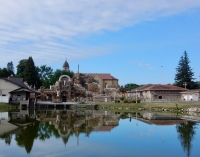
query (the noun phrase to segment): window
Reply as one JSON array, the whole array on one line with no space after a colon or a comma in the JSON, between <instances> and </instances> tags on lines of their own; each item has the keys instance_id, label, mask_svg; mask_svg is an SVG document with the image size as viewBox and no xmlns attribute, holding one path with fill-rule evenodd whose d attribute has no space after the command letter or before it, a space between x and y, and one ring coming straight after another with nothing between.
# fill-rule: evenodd
<instances>
[{"instance_id":1,"label":"window","mask_svg":"<svg viewBox=\"0 0 200 157\"><path fill-rule=\"evenodd\" d=\"M18 95L16 96L20 96L22 95Z\"/></svg>"},{"instance_id":2,"label":"window","mask_svg":"<svg viewBox=\"0 0 200 157\"><path fill-rule=\"evenodd\" d=\"M6 96L6 94L2 94L2 96Z\"/></svg>"}]
</instances>

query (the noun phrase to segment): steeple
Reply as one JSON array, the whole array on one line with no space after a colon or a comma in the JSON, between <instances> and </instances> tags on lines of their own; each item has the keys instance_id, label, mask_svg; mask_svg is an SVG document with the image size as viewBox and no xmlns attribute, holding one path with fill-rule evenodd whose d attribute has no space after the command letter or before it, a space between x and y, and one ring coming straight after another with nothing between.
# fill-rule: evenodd
<instances>
[{"instance_id":1,"label":"steeple","mask_svg":"<svg viewBox=\"0 0 200 157\"><path fill-rule=\"evenodd\" d=\"M69 71L69 65L67 61L67 59L66 59L63 65L62 70Z\"/></svg>"}]
</instances>

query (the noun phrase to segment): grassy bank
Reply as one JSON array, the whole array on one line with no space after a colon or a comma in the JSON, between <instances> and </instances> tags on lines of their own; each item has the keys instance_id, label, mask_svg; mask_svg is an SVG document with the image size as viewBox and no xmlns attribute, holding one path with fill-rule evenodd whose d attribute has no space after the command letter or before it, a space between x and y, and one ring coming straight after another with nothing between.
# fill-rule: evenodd
<instances>
[{"instance_id":1,"label":"grassy bank","mask_svg":"<svg viewBox=\"0 0 200 157\"><path fill-rule=\"evenodd\" d=\"M1 112L8 111L16 110L19 105L18 104L10 103L0 103L0 110Z\"/></svg>"},{"instance_id":2,"label":"grassy bank","mask_svg":"<svg viewBox=\"0 0 200 157\"><path fill-rule=\"evenodd\" d=\"M96 103L92 102L92 104L97 104L101 106L99 107L106 107L104 106L111 107L118 107L127 108L125 107L129 108L131 107L132 109L145 108L159 108L163 109L161 108L172 109L177 109L178 106L178 109L185 109L189 108L194 107L200 108L200 102L149 102L133 103L121 103L123 102L119 103L107 102L102 102ZM177 107L176 105L177 103Z\"/></svg>"}]
</instances>

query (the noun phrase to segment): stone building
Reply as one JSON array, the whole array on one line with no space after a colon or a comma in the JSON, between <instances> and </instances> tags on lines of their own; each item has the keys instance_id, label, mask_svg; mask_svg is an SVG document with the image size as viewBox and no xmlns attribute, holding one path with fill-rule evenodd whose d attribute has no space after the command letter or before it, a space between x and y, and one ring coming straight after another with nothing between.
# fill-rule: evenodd
<instances>
[{"instance_id":1,"label":"stone building","mask_svg":"<svg viewBox=\"0 0 200 157\"><path fill-rule=\"evenodd\" d=\"M61 102L74 101L78 101L82 99L85 99L86 97L92 99L93 96L99 94L100 90L99 86L97 83L93 82L93 78L88 75L84 76L80 76L80 75L81 74L77 73L71 78L67 75L61 75L58 81L56 81L55 85L51 85L50 88L51 89L45 89L44 87L40 87L39 92L40 90L40 99L43 101L47 100L51 100L53 102Z\"/></svg>"},{"instance_id":2,"label":"stone building","mask_svg":"<svg viewBox=\"0 0 200 157\"><path fill-rule=\"evenodd\" d=\"M86 75L92 76L99 85L100 87L100 92L101 94L104 93L105 88L118 88L118 79L112 76L111 74L107 73L89 73Z\"/></svg>"},{"instance_id":3,"label":"stone building","mask_svg":"<svg viewBox=\"0 0 200 157\"><path fill-rule=\"evenodd\" d=\"M181 92L187 91L187 89L180 87L175 86L173 85L149 84L131 90L130 96L134 98L140 98L141 100L148 101L176 101L181 99Z\"/></svg>"}]
</instances>

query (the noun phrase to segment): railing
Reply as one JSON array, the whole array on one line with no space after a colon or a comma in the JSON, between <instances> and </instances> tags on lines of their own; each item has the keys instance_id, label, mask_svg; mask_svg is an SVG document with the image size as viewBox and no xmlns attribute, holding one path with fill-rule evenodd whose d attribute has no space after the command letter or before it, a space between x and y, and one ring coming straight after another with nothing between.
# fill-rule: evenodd
<instances>
[{"instance_id":1,"label":"railing","mask_svg":"<svg viewBox=\"0 0 200 157\"><path fill-rule=\"evenodd\" d=\"M9 100L11 101L15 101L28 100L24 97L13 97Z\"/></svg>"}]
</instances>

